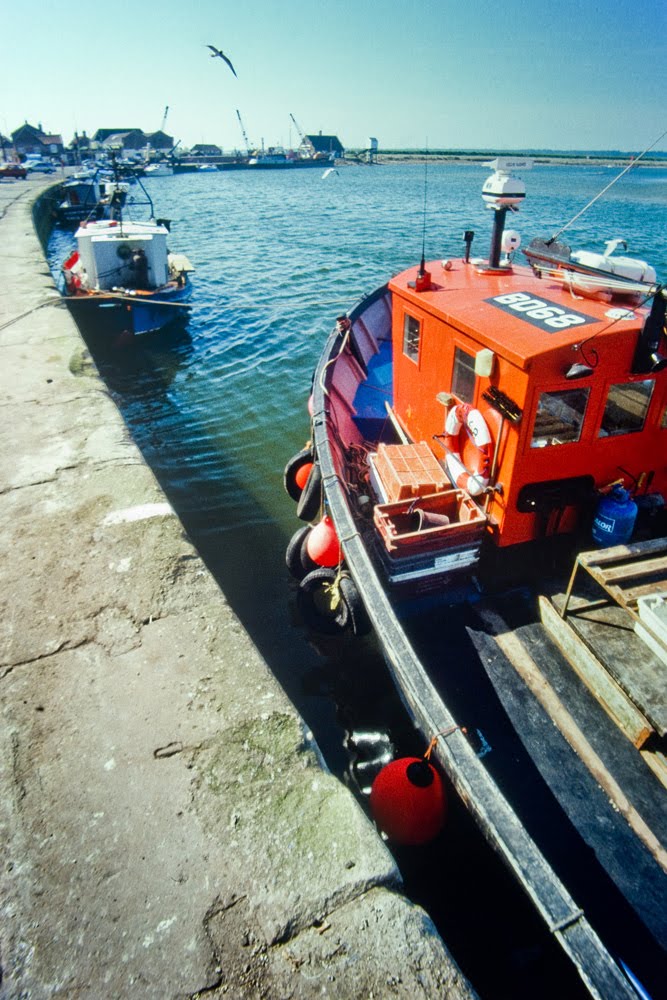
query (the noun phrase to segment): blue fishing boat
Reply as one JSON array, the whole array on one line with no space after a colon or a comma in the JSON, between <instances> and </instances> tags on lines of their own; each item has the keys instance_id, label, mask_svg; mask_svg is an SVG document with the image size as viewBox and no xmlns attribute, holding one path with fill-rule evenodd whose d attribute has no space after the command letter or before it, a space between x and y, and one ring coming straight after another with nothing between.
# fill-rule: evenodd
<instances>
[{"instance_id":1,"label":"blue fishing boat","mask_svg":"<svg viewBox=\"0 0 667 1000\"><path fill-rule=\"evenodd\" d=\"M128 219L120 205L113 218L94 219L82 222L75 234L76 248L62 265L66 302L74 310L102 309L116 313L124 331L136 335L158 330L178 317L186 317L192 290L190 275L195 268L184 254L172 252L167 245L170 229L168 220L154 218L152 203L144 188L145 203L133 201L131 208L144 203L150 208L150 218L139 221Z\"/></svg>"}]
</instances>

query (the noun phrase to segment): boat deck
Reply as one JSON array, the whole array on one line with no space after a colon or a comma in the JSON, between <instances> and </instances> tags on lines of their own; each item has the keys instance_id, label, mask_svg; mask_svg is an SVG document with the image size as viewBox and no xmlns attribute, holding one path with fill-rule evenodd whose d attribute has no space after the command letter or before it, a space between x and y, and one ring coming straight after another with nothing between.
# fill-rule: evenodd
<instances>
[{"instance_id":1,"label":"boat deck","mask_svg":"<svg viewBox=\"0 0 667 1000\"><path fill-rule=\"evenodd\" d=\"M658 978L667 968L667 915L663 907L667 892L667 852L664 843L667 826L663 747L639 750L623 729L611 722L609 710L588 678L569 662L577 647L575 639L565 652L540 620L522 622L519 600L497 601L476 605L468 633L493 690L491 695L478 688L479 698L498 698L511 725L505 729L496 722L483 733L492 747L488 765L506 794L510 792L520 817L586 913L597 913L595 923L603 927L606 913L628 910L620 896L624 896L656 941L653 967ZM625 662L639 668L645 656L635 645L641 642L630 625L620 629L615 621L588 620L585 627L590 631L603 629L614 631L616 655L624 643ZM614 939L614 926L607 926L608 942L622 957L646 946ZM552 604L541 598L542 612L548 602L556 619L569 630ZM584 842L572 839L575 828ZM631 928L636 917L629 918L625 928ZM580 639L582 649L589 645Z\"/></svg>"}]
</instances>

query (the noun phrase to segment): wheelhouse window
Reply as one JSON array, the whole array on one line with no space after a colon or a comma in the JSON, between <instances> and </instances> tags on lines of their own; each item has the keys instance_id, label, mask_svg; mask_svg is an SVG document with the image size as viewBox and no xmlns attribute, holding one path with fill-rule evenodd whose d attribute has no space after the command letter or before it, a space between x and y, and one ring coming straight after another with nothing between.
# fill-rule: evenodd
<instances>
[{"instance_id":1,"label":"wheelhouse window","mask_svg":"<svg viewBox=\"0 0 667 1000\"><path fill-rule=\"evenodd\" d=\"M638 382L610 385L599 434L600 437L621 435L641 431L644 426L655 382L652 378Z\"/></svg>"},{"instance_id":2,"label":"wheelhouse window","mask_svg":"<svg viewBox=\"0 0 667 1000\"><path fill-rule=\"evenodd\" d=\"M403 351L405 355L413 361L418 362L419 358L419 354L421 325L420 321L411 316L406 314L404 321Z\"/></svg>"},{"instance_id":3,"label":"wheelhouse window","mask_svg":"<svg viewBox=\"0 0 667 1000\"><path fill-rule=\"evenodd\" d=\"M452 381L452 392L463 402L472 403L474 399L475 375L475 357L466 353L458 347L455 348L454 363Z\"/></svg>"},{"instance_id":4,"label":"wheelhouse window","mask_svg":"<svg viewBox=\"0 0 667 1000\"><path fill-rule=\"evenodd\" d=\"M543 393L540 395L532 433L531 448L539 448L562 444L579 442L590 391L587 387Z\"/></svg>"}]
</instances>

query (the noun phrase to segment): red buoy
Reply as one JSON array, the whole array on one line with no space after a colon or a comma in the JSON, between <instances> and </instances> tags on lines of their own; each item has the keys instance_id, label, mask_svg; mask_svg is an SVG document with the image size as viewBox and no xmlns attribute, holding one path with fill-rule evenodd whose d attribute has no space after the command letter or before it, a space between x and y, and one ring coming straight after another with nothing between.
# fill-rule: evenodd
<instances>
[{"instance_id":1,"label":"red buoy","mask_svg":"<svg viewBox=\"0 0 667 1000\"><path fill-rule=\"evenodd\" d=\"M426 758L401 758L390 763L381 770L373 782L370 797L370 805L376 823L392 842L404 845L420 845L432 840L441 830L446 819L447 805L446 796L440 775Z\"/></svg>"},{"instance_id":2,"label":"red buoy","mask_svg":"<svg viewBox=\"0 0 667 1000\"><path fill-rule=\"evenodd\" d=\"M342 556L340 544L331 519L328 515L324 515L322 519L312 530L307 537L306 550L309 556L319 567L334 567L340 563Z\"/></svg>"},{"instance_id":3,"label":"red buoy","mask_svg":"<svg viewBox=\"0 0 667 1000\"><path fill-rule=\"evenodd\" d=\"M303 490L313 467L313 462L306 462L298 468L294 476L295 482L301 491Z\"/></svg>"}]
</instances>

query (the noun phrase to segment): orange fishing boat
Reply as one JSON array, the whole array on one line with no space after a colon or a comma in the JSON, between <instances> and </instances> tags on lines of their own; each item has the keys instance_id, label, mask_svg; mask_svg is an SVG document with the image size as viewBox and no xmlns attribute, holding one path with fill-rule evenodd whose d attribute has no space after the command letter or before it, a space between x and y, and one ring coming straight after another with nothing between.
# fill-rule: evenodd
<instances>
[{"instance_id":1,"label":"orange fishing boat","mask_svg":"<svg viewBox=\"0 0 667 1000\"><path fill-rule=\"evenodd\" d=\"M518 879L578 971L592 997L657 996L667 967L665 797L667 547L664 498L667 494L667 391L666 294L651 265L625 255L619 239L599 251L572 251L557 238L533 241L524 252L528 263L517 263L520 235L505 224L525 199L524 160L498 158L481 194L494 216L490 252L484 260L472 256L473 233L466 232L460 259L425 261L396 276L337 320L316 369L311 402L311 440L285 467L285 484L304 523L287 546L287 566L299 582L297 599L306 624L326 633L376 631L393 678L426 744L439 732L434 756L486 835ZM482 758L471 731L495 748Z\"/></svg>"}]
</instances>

